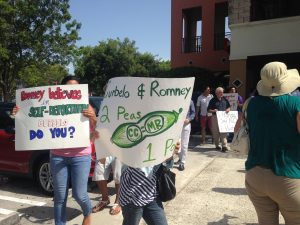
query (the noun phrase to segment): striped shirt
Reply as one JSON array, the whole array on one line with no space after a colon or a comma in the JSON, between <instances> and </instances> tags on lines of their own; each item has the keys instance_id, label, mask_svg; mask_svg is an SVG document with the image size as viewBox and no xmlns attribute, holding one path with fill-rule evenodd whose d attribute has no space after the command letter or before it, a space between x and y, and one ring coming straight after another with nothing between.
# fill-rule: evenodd
<instances>
[{"instance_id":1,"label":"striped shirt","mask_svg":"<svg viewBox=\"0 0 300 225\"><path fill-rule=\"evenodd\" d=\"M122 173L120 187L120 195L119 200L121 207L125 206L129 204L133 204L141 207L146 205L155 200L157 195L156 184L156 176L154 171L147 177L142 170L137 168L127 167Z\"/></svg>"}]
</instances>

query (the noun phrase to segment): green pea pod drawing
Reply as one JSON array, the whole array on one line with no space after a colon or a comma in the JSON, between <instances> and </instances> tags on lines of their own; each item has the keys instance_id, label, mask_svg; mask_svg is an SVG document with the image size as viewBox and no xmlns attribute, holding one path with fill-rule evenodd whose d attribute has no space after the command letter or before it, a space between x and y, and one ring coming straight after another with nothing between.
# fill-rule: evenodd
<instances>
[{"instance_id":1,"label":"green pea pod drawing","mask_svg":"<svg viewBox=\"0 0 300 225\"><path fill-rule=\"evenodd\" d=\"M130 148L138 144L143 141L146 137L155 136L162 133L167 130L171 127L177 122L179 115L183 110L181 107L178 112L174 111L157 111L151 112L142 117L139 121L135 123L131 122L132 123L126 123L119 125L112 135L111 140L113 143L122 148Z\"/></svg>"}]
</instances>

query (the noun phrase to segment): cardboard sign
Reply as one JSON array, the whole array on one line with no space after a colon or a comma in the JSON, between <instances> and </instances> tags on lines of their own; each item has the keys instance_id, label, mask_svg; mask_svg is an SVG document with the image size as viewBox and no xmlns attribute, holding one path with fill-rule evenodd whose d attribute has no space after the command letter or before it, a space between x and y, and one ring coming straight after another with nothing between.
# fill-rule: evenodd
<instances>
[{"instance_id":1,"label":"cardboard sign","mask_svg":"<svg viewBox=\"0 0 300 225\"><path fill-rule=\"evenodd\" d=\"M89 136L89 120L81 114L82 110L88 107L88 85L84 84L79 85L70 85L48 86L22 89L16 90L16 103L20 108L20 109L15 118L16 130L16 150L33 150L54 149L58 149L78 147L87 147L90 143Z\"/></svg>"},{"instance_id":2,"label":"cardboard sign","mask_svg":"<svg viewBox=\"0 0 300 225\"><path fill-rule=\"evenodd\" d=\"M231 108L232 111L236 111L238 106L238 93L224 93L224 97L229 101Z\"/></svg>"},{"instance_id":3,"label":"cardboard sign","mask_svg":"<svg viewBox=\"0 0 300 225\"><path fill-rule=\"evenodd\" d=\"M194 78L152 78L130 77L118 77L110 80L107 86L106 92L99 113L97 125L97 130L100 134L100 138L95 140L97 158L102 158L111 155L115 156L125 164L134 167L141 167L157 165L172 156L176 144L180 137L182 128L190 105L194 82Z\"/></svg>"},{"instance_id":4,"label":"cardboard sign","mask_svg":"<svg viewBox=\"0 0 300 225\"><path fill-rule=\"evenodd\" d=\"M237 120L238 118L238 112L236 111L229 111L227 114L226 111L217 111L216 113L218 122L219 130L220 133L223 133L234 132L234 128Z\"/></svg>"}]
</instances>

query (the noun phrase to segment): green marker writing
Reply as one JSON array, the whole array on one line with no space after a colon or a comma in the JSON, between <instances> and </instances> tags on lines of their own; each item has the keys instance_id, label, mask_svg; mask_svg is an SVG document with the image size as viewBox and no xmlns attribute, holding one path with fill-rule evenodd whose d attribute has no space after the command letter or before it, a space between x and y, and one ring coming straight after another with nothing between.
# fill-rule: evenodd
<instances>
[{"instance_id":1,"label":"green marker writing","mask_svg":"<svg viewBox=\"0 0 300 225\"><path fill-rule=\"evenodd\" d=\"M143 141L147 137L154 136L159 134L165 131L171 127L177 122L179 114L184 110L180 107L179 112L174 111L157 111L149 113L142 117L138 122L134 123L125 123L118 126L111 137L111 141L118 146L122 148L129 148L134 146L138 144Z\"/></svg>"}]
</instances>

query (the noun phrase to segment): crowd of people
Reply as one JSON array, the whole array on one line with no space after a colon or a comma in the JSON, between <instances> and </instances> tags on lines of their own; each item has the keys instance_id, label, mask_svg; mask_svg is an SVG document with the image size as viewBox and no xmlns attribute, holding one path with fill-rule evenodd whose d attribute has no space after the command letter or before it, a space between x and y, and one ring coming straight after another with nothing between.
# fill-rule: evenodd
<instances>
[{"instance_id":1,"label":"crowd of people","mask_svg":"<svg viewBox=\"0 0 300 225\"><path fill-rule=\"evenodd\" d=\"M248 195L255 208L260 225L279 225L278 216L280 211L287 224L300 224L300 100L299 96L300 78L298 71L294 69L288 70L285 64L280 62L270 62L263 67L260 74L261 78L257 85L257 95L251 97L246 109L242 110L243 106L243 99L239 94L237 101L237 111L239 111L239 118L236 124L235 130L239 129L242 120L246 120L249 128L250 148L246 162L246 173L245 184ZM91 213L95 213L100 211L110 204L107 186L109 176L112 170L115 183L116 197L113 206L110 211L111 216L122 212L123 218L123 225L138 225L142 217L150 225L167 225L167 220L162 203L157 194L156 173L158 166L139 168L134 168L124 165L116 157L109 157L102 159L97 162L93 179L97 184L101 194L101 199L98 204L92 207L87 191L88 176L91 162L91 146L84 148L62 149L51 150L50 162L54 188L54 209L55 225L66 225L66 209L69 177L71 179L73 196L81 207L84 217L82 225L91 225ZM229 150L226 133L220 133L217 117L217 111L229 112L231 108L229 101L224 97L224 89L220 87L215 88L215 95L210 94L210 87L206 86L196 101L196 110L192 100L182 129L181 140L177 144L173 154L179 154L179 159L176 163L180 172L185 169L189 138L191 129L191 121L195 118L196 122L200 123L201 131L201 144L206 144L206 132L211 131L213 138L213 143L216 149L225 152ZM96 114L90 106L81 113L90 120L90 130L92 134L96 125ZM69 76L63 79L62 84L69 85L78 84L79 80L73 76ZM227 93L236 93L235 87L229 87ZM19 108L15 107L12 112L15 116Z\"/></svg>"},{"instance_id":2,"label":"crowd of people","mask_svg":"<svg viewBox=\"0 0 300 225\"><path fill-rule=\"evenodd\" d=\"M246 171L245 182L247 193L256 210L258 221L260 225L279 225L279 211L285 220L285 224L292 225L300 224L300 97L300 76L296 69L287 69L287 66L281 62L269 62L261 70L260 75L261 79L258 83L256 89L247 101L247 106L243 107L243 101L242 97L238 95L237 109L239 112L239 117L234 130L237 132L243 120L247 122L250 142L250 149L245 163ZM218 124L216 118L215 113L220 110L229 112L230 108L229 102L223 96L224 89L220 87L216 88L215 97L210 96L209 87L206 87L203 92L198 98L197 103L196 120L198 120L198 112L200 111L202 142L205 142L205 135L206 125L211 130L216 148L224 151L228 151L226 136L224 133L219 133ZM230 93L236 93L236 89L231 87L228 91ZM220 140L222 146L218 145Z\"/></svg>"},{"instance_id":3,"label":"crowd of people","mask_svg":"<svg viewBox=\"0 0 300 225\"><path fill-rule=\"evenodd\" d=\"M219 126L217 118L217 111L224 111L228 113L231 110L232 106L229 101L224 95L224 87L217 87L215 90L215 96L210 93L211 90L209 86L206 86L201 94L197 99L195 120L200 123L201 135L201 144L206 144L206 134L208 130L212 135L212 139L216 149L223 152L227 152L229 148L227 142L233 140L233 133L224 133L219 131ZM236 104L235 102L237 112L241 112L242 107L244 102L242 97L237 93L235 87L227 87L227 93L236 93Z\"/></svg>"},{"instance_id":4,"label":"crowd of people","mask_svg":"<svg viewBox=\"0 0 300 225\"><path fill-rule=\"evenodd\" d=\"M100 211L110 203L107 187L107 183L111 168L113 171L116 188L116 197L115 202L110 211L110 215L115 215L122 211L123 217L123 225L138 225L142 217L149 225L167 225L167 220L164 211L162 203L157 194L157 171L160 164L152 167L134 168L124 165L115 157L108 157L99 160L96 164L93 180L95 181L102 195L101 199L97 205L92 207L90 199L87 191L88 179L91 163L92 142L88 147L80 148L76 148L54 149L50 150L50 161L51 173L53 178L54 198L54 217L55 225L65 225L67 220L66 209L68 195L69 183L71 181L72 189L72 195L80 206L84 216L82 225L91 225L91 214ZM91 142L100 135L95 131L96 121L96 112L89 104L88 108L83 110L82 114L89 119ZM79 84L79 79L74 76L66 76L61 83L63 85L72 85ZM15 116L21 108L15 105L11 114ZM180 146L179 141L174 148L174 154L178 154ZM189 117L183 122L188 125ZM173 161L173 156L167 160ZM191 101L191 108L194 106Z\"/></svg>"}]
</instances>

